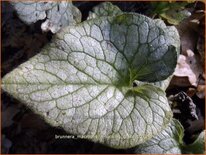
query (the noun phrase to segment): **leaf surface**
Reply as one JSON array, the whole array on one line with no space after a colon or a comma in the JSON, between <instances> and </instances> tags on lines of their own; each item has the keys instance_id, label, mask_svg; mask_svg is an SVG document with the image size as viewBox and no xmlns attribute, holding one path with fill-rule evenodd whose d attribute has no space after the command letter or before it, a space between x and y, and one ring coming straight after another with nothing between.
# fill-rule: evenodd
<instances>
[{"instance_id":1,"label":"leaf surface","mask_svg":"<svg viewBox=\"0 0 206 155\"><path fill-rule=\"evenodd\" d=\"M114 5L110 2L104 2L94 7L92 12L89 12L89 13L88 19L99 18L97 17L108 16L115 16L123 14L123 10L122 12L118 7ZM156 86L162 88L160 89L166 90L166 89L169 85L172 78L172 76L171 76L166 79L161 81L153 82L155 83L149 83ZM155 22L160 25L158 26L162 26L164 27L165 25L162 20L156 19L155 18ZM178 40L176 36L174 40L173 38L173 44L178 45L179 40ZM133 82L137 85L145 84L145 82L135 81ZM172 30L168 30L168 32L172 32L177 31L173 28L175 27L169 27L167 28ZM170 36L175 35L171 33Z\"/></svg>"},{"instance_id":2,"label":"leaf surface","mask_svg":"<svg viewBox=\"0 0 206 155\"><path fill-rule=\"evenodd\" d=\"M176 64L177 54L179 50L179 37L176 28L166 27L164 23L159 21L158 22L142 15L125 13L121 15L110 17L101 17L97 19L89 20L75 26L66 27L56 35L51 44L47 45L41 52L5 76L2 81L2 88L16 98L23 102L35 112L42 116L48 122L54 126L59 126L68 132L115 148L130 148L142 143L150 139L161 132L170 122L172 115L166 96L162 89L147 83L160 81L165 79L173 73ZM136 87L132 87L134 80L142 82Z\"/></svg>"}]
</instances>

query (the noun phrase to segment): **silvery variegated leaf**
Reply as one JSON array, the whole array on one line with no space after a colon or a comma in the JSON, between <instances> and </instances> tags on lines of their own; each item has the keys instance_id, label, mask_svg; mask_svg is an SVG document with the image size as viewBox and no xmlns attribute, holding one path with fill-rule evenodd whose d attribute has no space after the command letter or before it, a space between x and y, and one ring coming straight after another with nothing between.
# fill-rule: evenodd
<instances>
[{"instance_id":1,"label":"silvery variegated leaf","mask_svg":"<svg viewBox=\"0 0 206 155\"><path fill-rule=\"evenodd\" d=\"M166 129L161 132L161 133L144 143L137 146L135 149L134 153L141 154L180 154L182 153L181 148L182 144L183 146L183 141L182 141L184 133L184 129L178 120L173 119Z\"/></svg>"},{"instance_id":2,"label":"silvery variegated leaf","mask_svg":"<svg viewBox=\"0 0 206 155\"><path fill-rule=\"evenodd\" d=\"M52 125L61 127L69 133L116 148L130 148L147 141L153 137L159 134L167 127L171 120L172 116L172 112L170 108L164 90L149 83L161 81L166 79L173 73L177 60L177 54L179 51L179 36L177 30L173 27L168 27L161 21L158 22L145 16L137 14L125 13L115 16L95 18L81 23L75 26L70 26L63 29L55 36L50 44L43 48L41 52L6 75L2 81L2 89L7 92L30 108L36 113L43 117L46 121ZM132 87L135 80L142 83L136 87Z\"/></svg>"},{"instance_id":3,"label":"silvery variegated leaf","mask_svg":"<svg viewBox=\"0 0 206 155\"><path fill-rule=\"evenodd\" d=\"M121 8L119 8L111 3L112 2L103 2L96 6L92 9L94 11L90 11L89 14L88 18L86 19L100 18L98 17L107 16L114 16L119 15L123 13L120 9Z\"/></svg>"},{"instance_id":4,"label":"silvery variegated leaf","mask_svg":"<svg viewBox=\"0 0 206 155\"><path fill-rule=\"evenodd\" d=\"M205 152L205 131L202 131L197 138L193 143L188 145L183 141L184 133L184 129L180 122L178 120L174 119L173 119L166 129L164 130L159 134L146 142L142 144L141 144L134 148L134 152L132 153L143 154L204 154Z\"/></svg>"},{"instance_id":5,"label":"silvery variegated leaf","mask_svg":"<svg viewBox=\"0 0 206 155\"><path fill-rule=\"evenodd\" d=\"M65 0L66 1L49 1L45 2L41 1L38 2L34 1L18 1L10 2L13 6L17 13L20 19L26 23L27 24L31 24L36 22L40 20L46 20L42 23L41 27L43 31L49 31L49 30L54 33L55 33L61 29L61 28L69 25L73 25L80 22L81 20L81 14L79 10L69 1Z\"/></svg>"}]
</instances>

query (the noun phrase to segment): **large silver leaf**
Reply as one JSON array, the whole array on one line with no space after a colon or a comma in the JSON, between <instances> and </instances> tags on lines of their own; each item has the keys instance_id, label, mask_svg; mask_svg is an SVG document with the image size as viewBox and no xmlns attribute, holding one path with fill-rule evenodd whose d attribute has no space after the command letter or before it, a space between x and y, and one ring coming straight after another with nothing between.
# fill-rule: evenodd
<instances>
[{"instance_id":1,"label":"large silver leaf","mask_svg":"<svg viewBox=\"0 0 206 155\"><path fill-rule=\"evenodd\" d=\"M179 37L175 28L166 27L163 22L159 23L145 16L137 14L126 14L110 17L102 17L83 22L74 27L67 27L57 34L52 43L46 46L40 53L5 76L2 81L2 88L16 98L23 102L35 112L42 116L48 122L52 125L61 127L68 132L73 134L117 148L130 148L142 143L150 139L161 132L170 122L172 115L165 93L161 89L147 83L163 80L170 76L174 70L176 63L177 53L179 49ZM143 83L137 87L132 87L134 79L148 84Z\"/></svg>"}]
</instances>

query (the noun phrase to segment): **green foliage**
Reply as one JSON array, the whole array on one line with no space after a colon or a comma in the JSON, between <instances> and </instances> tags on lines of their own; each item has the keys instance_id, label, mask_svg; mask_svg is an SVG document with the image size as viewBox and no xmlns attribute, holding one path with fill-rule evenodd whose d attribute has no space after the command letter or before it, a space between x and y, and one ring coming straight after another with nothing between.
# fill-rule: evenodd
<instances>
[{"instance_id":1,"label":"green foliage","mask_svg":"<svg viewBox=\"0 0 206 155\"><path fill-rule=\"evenodd\" d=\"M157 15L162 18L166 20L169 23L173 25L177 25L184 19L190 16L191 14L190 12L185 9L185 5L186 6L190 3L186 2L151 2L152 8L153 8L151 12L151 13L153 16Z\"/></svg>"},{"instance_id":2,"label":"green foliage","mask_svg":"<svg viewBox=\"0 0 206 155\"><path fill-rule=\"evenodd\" d=\"M205 154L205 130L201 132L197 138L192 144L188 145L183 145L182 148L182 153L187 154Z\"/></svg>"}]
</instances>

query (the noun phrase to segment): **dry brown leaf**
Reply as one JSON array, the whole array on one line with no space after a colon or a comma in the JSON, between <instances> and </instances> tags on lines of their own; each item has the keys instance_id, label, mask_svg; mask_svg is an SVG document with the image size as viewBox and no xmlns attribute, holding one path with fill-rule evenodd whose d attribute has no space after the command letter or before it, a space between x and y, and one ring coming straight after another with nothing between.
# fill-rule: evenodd
<instances>
[{"instance_id":1,"label":"dry brown leaf","mask_svg":"<svg viewBox=\"0 0 206 155\"><path fill-rule=\"evenodd\" d=\"M189 88L186 92L186 94L190 97L192 97L196 94L197 90L196 88Z\"/></svg>"},{"instance_id":2,"label":"dry brown leaf","mask_svg":"<svg viewBox=\"0 0 206 155\"><path fill-rule=\"evenodd\" d=\"M190 83L184 84L183 83L179 86L183 85L185 86L186 85L191 86L189 85L196 86L198 85L199 76L203 73L203 70L199 61L198 56L195 55L192 50L187 50L186 53L187 54L186 56L181 54L180 55L178 59L177 65L174 74L174 76L181 78L183 77L187 77L189 82Z\"/></svg>"},{"instance_id":3,"label":"dry brown leaf","mask_svg":"<svg viewBox=\"0 0 206 155\"><path fill-rule=\"evenodd\" d=\"M192 19L193 21L193 14L191 17L186 20L185 20L175 27L177 28L180 35L181 45L181 53L184 55L186 55L186 51L189 49L193 51L195 50L197 41L198 39L198 34L196 30L198 29L198 23L191 22Z\"/></svg>"},{"instance_id":4,"label":"dry brown leaf","mask_svg":"<svg viewBox=\"0 0 206 155\"><path fill-rule=\"evenodd\" d=\"M205 98L205 85L199 85L198 84L197 91L196 95L201 99Z\"/></svg>"},{"instance_id":5,"label":"dry brown leaf","mask_svg":"<svg viewBox=\"0 0 206 155\"><path fill-rule=\"evenodd\" d=\"M173 76L173 77L170 83L170 86L174 86L187 87L191 85L188 79L188 77L184 76L186 77L181 77Z\"/></svg>"}]
</instances>

